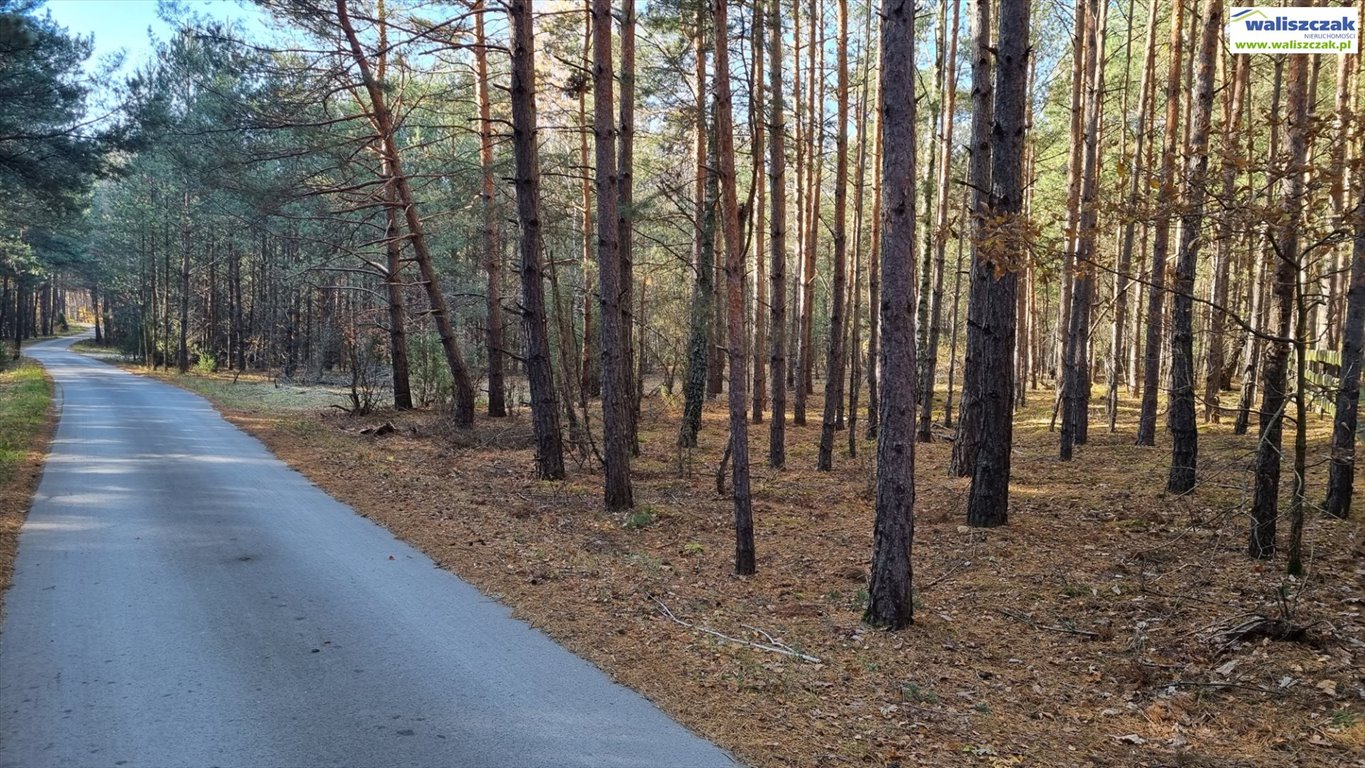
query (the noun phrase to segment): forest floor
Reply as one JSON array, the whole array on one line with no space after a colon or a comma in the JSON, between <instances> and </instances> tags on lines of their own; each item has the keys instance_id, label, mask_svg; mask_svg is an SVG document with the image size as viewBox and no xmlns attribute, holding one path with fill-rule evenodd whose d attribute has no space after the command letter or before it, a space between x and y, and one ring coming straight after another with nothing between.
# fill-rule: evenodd
<instances>
[{"instance_id":1,"label":"forest floor","mask_svg":"<svg viewBox=\"0 0 1365 768\"><path fill-rule=\"evenodd\" d=\"M626 516L602 512L600 474L575 466L562 484L534 480L527 412L458 432L433 413L381 413L358 419L326 406L340 401L334 392L299 393L262 379L168 375L166 379L200 392L329 493L389 529L697 731L753 766L1365 766L1365 524L1310 515L1305 535L1309 574L1301 580L1283 575L1284 559L1256 562L1245 557L1254 437L1233 435L1230 423L1200 427L1200 485L1191 498L1164 494L1170 446L1133 447L1136 403L1126 401L1114 435L1093 410L1090 440L1069 464L1057 460L1049 393L1035 392L1018 417L1009 527L985 531L963 527L968 480L947 477L948 441L917 446L916 624L901 633L872 630L862 624L873 517L873 443L860 441L858 458L847 458L843 432L834 473L814 472L820 398L813 398L810 426L788 426L788 470L765 466L767 425L753 427L753 490L759 573L745 579L732 575L732 503L716 493L715 468L728 433L722 399L707 405L700 448L683 455L674 447L681 401L652 396L642 407L642 455L634 464L636 511ZM1330 421L1311 418L1309 487L1314 501L1322 494ZM745 642L786 647L818 662L726 640L702 628ZM360 430L389 422L397 430L380 438Z\"/></svg>"},{"instance_id":2,"label":"forest floor","mask_svg":"<svg viewBox=\"0 0 1365 768\"><path fill-rule=\"evenodd\" d=\"M11 582L19 534L40 478L48 444L56 424L56 413L51 403L52 387L41 366L30 360L25 359L18 362L0 365L0 599Z\"/></svg>"}]
</instances>

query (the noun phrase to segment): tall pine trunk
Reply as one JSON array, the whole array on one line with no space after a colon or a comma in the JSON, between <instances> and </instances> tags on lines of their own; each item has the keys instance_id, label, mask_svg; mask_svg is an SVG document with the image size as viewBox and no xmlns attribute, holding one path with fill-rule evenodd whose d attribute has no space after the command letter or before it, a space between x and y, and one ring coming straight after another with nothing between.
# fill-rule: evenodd
<instances>
[{"instance_id":1,"label":"tall pine trunk","mask_svg":"<svg viewBox=\"0 0 1365 768\"><path fill-rule=\"evenodd\" d=\"M816 469L826 471L832 469L836 423L836 411L843 399L844 385L843 373L846 343L844 331L847 272L847 239L846 235L848 156L848 64L847 51L848 37L847 0L836 0L838 21L837 52L837 89L836 170L835 175L833 237L833 274L823 417Z\"/></svg>"},{"instance_id":2,"label":"tall pine trunk","mask_svg":"<svg viewBox=\"0 0 1365 768\"><path fill-rule=\"evenodd\" d=\"M352 24L346 0L336 0L338 21L349 44L351 55L360 72L363 84L370 101L372 124L384 149L384 177L394 182L398 198L404 210L409 237L428 298L432 317L437 328L446 362L452 374L455 398L453 421L457 427L472 427L474 416L474 389L455 334L449 311L428 245L419 210L408 179L402 169L393 117L388 107L381 73L376 77Z\"/></svg>"},{"instance_id":3,"label":"tall pine trunk","mask_svg":"<svg viewBox=\"0 0 1365 768\"><path fill-rule=\"evenodd\" d=\"M480 191L483 219L482 245L486 280L486 330L485 339L488 362L488 400L487 411L490 418L507 416L504 368L504 349L501 300L502 262L501 230L497 207L493 165L493 139L487 58L484 29L484 0L474 0L476 86L479 120L481 180Z\"/></svg>"},{"instance_id":4,"label":"tall pine trunk","mask_svg":"<svg viewBox=\"0 0 1365 768\"><path fill-rule=\"evenodd\" d=\"M721 190L720 208L725 245L726 309L729 366L731 371L728 396L729 404L736 534L735 569L737 574L753 574L756 570L749 474L746 376L744 336L744 256L740 233L731 95L728 58L727 19L727 0L714 0L715 58L717 76L715 82L717 153L716 162Z\"/></svg>"},{"instance_id":5,"label":"tall pine trunk","mask_svg":"<svg viewBox=\"0 0 1365 768\"><path fill-rule=\"evenodd\" d=\"M643 355L643 348L637 349L633 341L637 324L643 322L635 316L634 269L634 177L635 96L636 0L623 0L621 11L620 125L618 138L619 166L618 194L620 282L621 286L620 307L622 318L621 332L627 390L627 434L632 455L639 456L638 423L642 390L642 375L637 373L636 355Z\"/></svg>"},{"instance_id":6,"label":"tall pine trunk","mask_svg":"<svg viewBox=\"0 0 1365 768\"><path fill-rule=\"evenodd\" d=\"M896 383L882 392L877 437L877 473L873 552L865 622L897 630L913 623L912 575L915 427L915 342L916 232L914 188L916 161L914 71L914 0L882 0L881 46L882 180L883 205L880 315L884 334L880 367L887 380Z\"/></svg>"},{"instance_id":7,"label":"tall pine trunk","mask_svg":"<svg viewBox=\"0 0 1365 768\"><path fill-rule=\"evenodd\" d=\"M1149 282L1141 410L1136 441L1138 445L1155 446L1155 438L1162 350L1164 338L1166 271L1175 184L1174 169L1180 138L1179 123L1180 115L1181 57L1184 45L1183 32L1184 0L1175 0L1172 8L1170 27L1170 58L1165 97L1167 104L1165 128L1156 202L1156 223L1154 232Z\"/></svg>"},{"instance_id":8,"label":"tall pine trunk","mask_svg":"<svg viewBox=\"0 0 1365 768\"><path fill-rule=\"evenodd\" d=\"M1275 265L1273 295L1274 301L1275 339L1270 343L1264 364L1260 416L1261 428L1257 451L1254 493L1251 514L1252 520L1248 552L1254 558L1268 558L1274 556L1281 471L1282 434L1289 390L1287 372L1294 324L1296 291L1300 267L1299 223L1306 191L1303 169L1307 158L1308 114L1308 54L1289 55L1286 89L1287 107L1284 149L1286 173L1280 183L1281 199L1272 245L1265 255Z\"/></svg>"},{"instance_id":9,"label":"tall pine trunk","mask_svg":"<svg viewBox=\"0 0 1365 768\"><path fill-rule=\"evenodd\" d=\"M1087 0L1077 8L1083 11L1076 22L1082 27L1077 51L1084 54L1083 143L1079 176L1078 211L1070 307L1065 314L1067 325L1063 348L1063 378L1061 412L1060 459L1072 459L1074 445L1086 442L1091 384L1088 355L1090 324L1096 265L1098 187L1099 183L1099 134L1103 100L1103 63L1101 45L1105 20L1100 0Z\"/></svg>"},{"instance_id":10,"label":"tall pine trunk","mask_svg":"<svg viewBox=\"0 0 1365 768\"><path fill-rule=\"evenodd\" d=\"M1137 169L1144 165L1149 137L1145 127L1149 120L1155 87L1157 7L1149 4L1145 42L1143 71L1140 86L1137 126L1132 159L1125 158L1127 177L1127 188L1121 238L1115 278L1113 323L1111 333L1111 345L1106 397L1110 431L1116 430L1119 385L1128 377L1127 363L1129 339L1127 329L1129 300L1132 292L1132 263L1143 175Z\"/></svg>"},{"instance_id":11,"label":"tall pine trunk","mask_svg":"<svg viewBox=\"0 0 1365 768\"><path fill-rule=\"evenodd\" d=\"M592 0L593 42L594 123L597 211L597 255L600 308L599 318L603 417L603 456L605 467L604 499L607 510L623 510L634 506L630 471L631 452L630 427L630 380L627 353L629 329L628 316L623 306L625 297L619 247L619 206L613 104L614 79L612 61L612 17L610 0Z\"/></svg>"},{"instance_id":12,"label":"tall pine trunk","mask_svg":"<svg viewBox=\"0 0 1365 768\"><path fill-rule=\"evenodd\" d=\"M692 265L694 280L690 310L689 340L687 350L687 366L683 385L684 406L678 441L680 447L696 447L705 397L711 353L712 304L714 300L714 207L710 196L714 185L708 159L709 142L712 132L708 130L706 72L706 18L705 3L699 0L695 19L694 40L695 56L694 85L697 95L694 129L695 178L693 184L693 210L694 226L692 248Z\"/></svg>"},{"instance_id":13,"label":"tall pine trunk","mask_svg":"<svg viewBox=\"0 0 1365 768\"><path fill-rule=\"evenodd\" d=\"M1341 332L1341 357L1338 392L1336 396L1333 435L1327 493L1324 510L1329 515L1345 519L1350 513L1354 478L1362 361L1362 351L1365 347L1365 195L1360 195L1352 225L1355 231L1351 261L1350 284L1347 296L1345 318Z\"/></svg>"},{"instance_id":14,"label":"tall pine trunk","mask_svg":"<svg viewBox=\"0 0 1365 768\"><path fill-rule=\"evenodd\" d=\"M1006 229L1003 237L997 236L991 246L981 248L982 266L986 269L980 330L981 370L981 438L968 497L967 521L970 526L997 526L1007 523L1011 464L1018 271L1029 256L1023 217L1025 136L1027 128L1025 120L1030 44L1030 0L1015 0L1000 6L992 138L992 182L990 204L991 219Z\"/></svg>"},{"instance_id":15,"label":"tall pine trunk","mask_svg":"<svg viewBox=\"0 0 1365 768\"><path fill-rule=\"evenodd\" d=\"M1210 288L1211 307L1208 312L1208 336L1204 377L1204 420L1216 423L1221 419L1221 393L1228 375L1226 371L1227 317L1236 228L1231 216L1223 216L1219 221L1213 279ZM1221 195L1224 205L1232 205L1236 199L1237 154L1241 144L1242 129L1241 120L1242 107L1246 94L1251 56L1234 56L1235 62L1223 129L1223 154L1221 172Z\"/></svg>"},{"instance_id":16,"label":"tall pine trunk","mask_svg":"<svg viewBox=\"0 0 1365 768\"><path fill-rule=\"evenodd\" d=\"M783 74L783 53L782 10L780 0L771 0L769 11L769 74L771 86L771 100L768 151L771 217L769 278L770 282L769 367L769 388L771 403L768 462L771 467L781 469L785 463L787 348L786 267L787 245L786 210L787 206Z\"/></svg>"},{"instance_id":17,"label":"tall pine trunk","mask_svg":"<svg viewBox=\"0 0 1365 768\"><path fill-rule=\"evenodd\" d=\"M956 99L956 65L960 12L959 0L952 0L951 24L948 28L946 54L943 64L943 107L939 127L938 158L933 244L932 288L928 306L928 326L924 331L926 339L923 356L920 362L920 388L921 396L917 438L924 443L932 440L933 403L937 374L938 352L941 333L947 240L949 236L948 217L951 182L951 167Z\"/></svg>"},{"instance_id":18,"label":"tall pine trunk","mask_svg":"<svg viewBox=\"0 0 1365 768\"><path fill-rule=\"evenodd\" d=\"M1196 480L1198 444L1194 385L1195 369L1193 346L1193 297L1195 286L1195 272L1200 249L1208 165L1208 137L1211 119L1218 36L1222 21L1222 0L1206 0L1194 85L1190 127L1190 140L1185 173L1186 197L1181 229L1181 242L1173 281L1171 393L1169 424L1172 436L1172 457L1167 489L1170 493L1183 494L1193 491Z\"/></svg>"},{"instance_id":19,"label":"tall pine trunk","mask_svg":"<svg viewBox=\"0 0 1365 768\"><path fill-rule=\"evenodd\" d=\"M543 240L540 212L540 176L537 134L535 52L531 0L510 0L508 8L512 29L512 78L510 87L515 163L515 181L520 228L521 284L522 289L521 306L526 352L525 366L530 386L532 424L535 437L537 477L547 480L562 479L565 475L562 443L553 377L545 306Z\"/></svg>"},{"instance_id":20,"label":"tall pine trunk","mask_svg":"<svg viewBox=\"0 0 1365 768\"><path fill-rule=\"evenodd\" d=\"M952 451L949 472L952 476L965 477L974 474L978 448L982 439L981 399L984 380L982 340L978 330L983 322L981 314L985 307L983 281L990 277L987 266L981 263L980 246L984 239L985 210L991 187L991 136L993 99L991 33L991 0L975 0L973 11L972 111L968 174L972 265L969 285L967 346L957 432Z\"/></svg>"}]
</instances>

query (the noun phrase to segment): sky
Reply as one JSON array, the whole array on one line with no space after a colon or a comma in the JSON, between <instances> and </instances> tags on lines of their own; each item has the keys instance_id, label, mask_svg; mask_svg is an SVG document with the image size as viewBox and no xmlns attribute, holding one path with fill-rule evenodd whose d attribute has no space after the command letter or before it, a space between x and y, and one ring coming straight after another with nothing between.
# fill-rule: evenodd
<instances>
[{"instance_id":1,"label":"sky","mask_svg":"<svg viewBox=\"0 0 1365 768\"><path fill-rule=\"evenodd\" d=\"M151 56L149 33L164 40L172 28L158 17L158 0L48 0L46 7L56 21L75 34L94 36L94 54L87 64L87 70L92 70L103 57L122 51L126 58L120 74L129 74ZM182 4L194 13L221 18L227 17L242 18L250 12L232 0L183 0Z\"/></svg>"}]
</instances>

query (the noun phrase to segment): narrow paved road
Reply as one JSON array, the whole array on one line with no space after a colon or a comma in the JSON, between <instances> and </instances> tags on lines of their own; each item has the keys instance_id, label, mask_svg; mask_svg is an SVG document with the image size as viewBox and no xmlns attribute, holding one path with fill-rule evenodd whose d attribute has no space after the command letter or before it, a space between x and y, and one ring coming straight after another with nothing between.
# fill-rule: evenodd
<instances>
[{"instance_id":1,"label":"narrow paved road","mask_svg":"<svg viewBox=\"0 0 1365 768\"><path fill-rule=\"evenodd\" d=\"M227 423L198 396L71 353L65 340L32 346L28 353L45 364L61 389L62 416L33 508L21 535L15 577L0 630L0 767L95 766L240 766L244 768L335 766L527 767L532 766L734 766L723 752L677 725L646 700L609 679L381 528L335 501L271 455L259 442Z\"/></svg>"}]
</instances>

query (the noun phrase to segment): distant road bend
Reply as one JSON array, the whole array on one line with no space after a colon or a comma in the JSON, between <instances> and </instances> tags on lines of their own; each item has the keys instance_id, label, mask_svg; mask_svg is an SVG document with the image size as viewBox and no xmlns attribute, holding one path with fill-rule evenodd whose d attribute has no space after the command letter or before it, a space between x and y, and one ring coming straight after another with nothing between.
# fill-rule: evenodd
<instances>
[{"instance_id":1,"label":"distant road bend","mask_svg":"<svg viewBox=\"0 0 1365 768\"><path fill-rule=\"evenodd\" d=\"M170 766L277 767L347 766L681 768L735 767L727 754L673 722L645 699L623 688L379 527L330 498L190 393L72 353L66 338L29 348L60 386L62 416L32 510L21 535L15 577L0 626L0 767Z\"/></svg>"}]
</instances>

